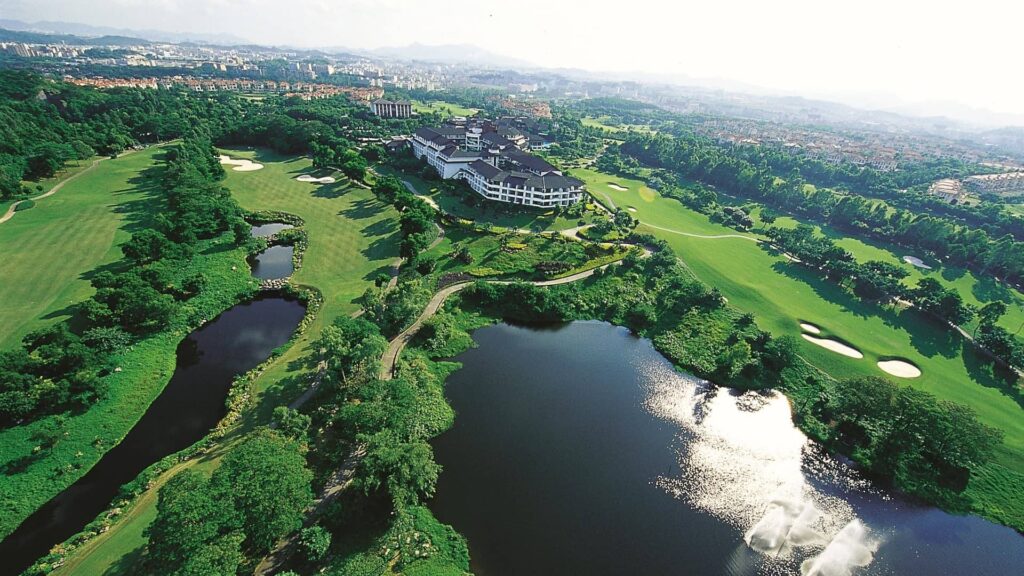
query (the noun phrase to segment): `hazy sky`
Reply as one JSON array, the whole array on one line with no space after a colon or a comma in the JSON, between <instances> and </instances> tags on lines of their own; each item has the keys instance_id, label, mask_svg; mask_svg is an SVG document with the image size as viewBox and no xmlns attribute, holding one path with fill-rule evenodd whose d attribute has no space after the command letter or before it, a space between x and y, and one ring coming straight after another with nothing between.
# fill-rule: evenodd
<instances>
[{"instance_id":1,"label":"hazy sky","mask_svg":"<svg viewBox=\"0 0 1024 576\"><path fill-rule=\"evenodd\" d=\"M27 20L58 20L119 27L234 34L260 43L365 48L421 43L430 44L467 43L546 66L615 71L639 71L733 80L767 88L814 96L859 96L864 101L911 102L948 101L999 112L1024 114L1024 2L1013 0L842 0L707 0L702 2L638 0L439 0L0 0L0 17Z\"/></svg>"}]
</instances>

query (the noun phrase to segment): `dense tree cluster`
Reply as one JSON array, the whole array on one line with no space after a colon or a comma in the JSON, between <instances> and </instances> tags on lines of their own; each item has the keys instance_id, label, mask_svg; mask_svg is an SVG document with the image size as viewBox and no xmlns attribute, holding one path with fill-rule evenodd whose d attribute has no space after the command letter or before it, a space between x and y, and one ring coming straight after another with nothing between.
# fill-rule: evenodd
<instances>
[{"instance_id":1,"label":"dense tree cluster","mask_svg":"<svg viewBox=\"0 0 1024 576\"><path fill-rule=\"evenodd\" d=\"M191 468L178 474L160 489L156 518L147 529L148 549L145 561L148 573L188 576L233 576L247 556L259 556L269 551L277 540L301 527L305 509L312 500L312 475L306 466L304 445L269 429L260 429L228 453L220 466L209 479ZM318 547L322 544L316 536L310 534L311 545Z\"/></svg>"},{"instance_id":2,"label":"dense tree cluster","mask_svg":"<svg viewBox=\"0 0 1024 576\"><path fill-rule=\"evenodd\" d=\"M52 176L63 168L67 162L83 160L97 154L116 154L134 145L163 141L185 135L200 121L209 123L214 131L219 131L224 119L234 118L239 112L237 102L228 98L195 98L181 90L114 89L101 91L48 80L31 72L0 69L0 199L28 193L21 181Z\"/></svg>"},{"instance_id":3,"label":"dense tree cluster","mask_svg":"<svg viewBox=\"0 0 1024 576\"><path fill-rule=\"evenodd\" d=\"M393 205L401 214L400 219L400 227L402 238L400 246L400 255L410 262L415 261L421 252L427 248L436 234L434 223L437 217L437 211L424 201L418 198L405 188L397 178L389 176L378 178L372 189L373 194L381 203Z\"/></svg>"},{"instance_id":4,"label":"dense tree cluster","mask_svg":"<svg viewBox=\"0 0 1024 576\"><path fill-rule=\"evenodd\" d=\"M960 492L965 488L971 471L985 463L1002 440L999 431L979 423L973 411L963 405L937 399L929 393L877 377L863 377L840 382L828 400L819 410L821 419L831 423L828 441L836 444L870 471L892 479L901 489L936 500L945 491Z\"/></svg>"},{"instance_id":5,"label":"dense tree cluster","mask_svg":"<svg viewBox=\"0 0 1024 576\"><path fill-rule=\"evenodd\" d=\"M756 166L766 165L773 173L786 175L796 171L811 184L862 194L869 197L882 199L890 204L914 212L921 212L953 219L958 223L983 229L994 239L1009 234L1018 240L1024 240L1024 222L1004 209L999 203L983 203L977 206L953 204L927 193L928 186L937 179L993 172L996 169L951 158L939 158L901 165L897 172L881 172L868 167L860 167L849 164L834 164L801 154L764 146L728 148L729 153Z\"/></svg>"}]
</instances>

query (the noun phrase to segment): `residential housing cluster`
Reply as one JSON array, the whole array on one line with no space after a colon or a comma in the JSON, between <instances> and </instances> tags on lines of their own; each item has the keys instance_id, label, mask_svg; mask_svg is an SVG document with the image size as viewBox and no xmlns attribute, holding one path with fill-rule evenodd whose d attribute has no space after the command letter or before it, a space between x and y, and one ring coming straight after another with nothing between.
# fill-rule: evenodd
<instances>
[{"instance_id":1,"label":"residential housing cluster","mask_svg":"<svg viewBox=\"0 0 1024 576\"><path fill-rule=\"evenodd\" d=\"M524 125L521 120L512 118L494 121L480 118L474 118L436 127L422 127L416 131L411 140L413 153L417 158L424 158L443 179L457 179L465 181L476 192L488 200L545 208L569 206L581 201L584 191L584 182L563 173L544 159L529 152L532 141L543 147L547 142L543 137L525 132L519 127Z\"/></svg>"},{"instance_id":2,"label":"residential housing cluster","mask_svg":"<svg viewBox=\"0 0 1024 576\"><path fill-rule=\"evenodd\" d=\"M307 99L326 98L339 95L345 95L356 101L369 102L383 95L383 88L342 86L318 83L239 79L203 78L176 76L159 78L78 78L66 77L65 81L73 84L101 88L111 88L124 87L154 89L169 89L177 87L183 87L195 92L214 92L225 91L252 94L279 94Z\"/></svg>"}]
</instances>

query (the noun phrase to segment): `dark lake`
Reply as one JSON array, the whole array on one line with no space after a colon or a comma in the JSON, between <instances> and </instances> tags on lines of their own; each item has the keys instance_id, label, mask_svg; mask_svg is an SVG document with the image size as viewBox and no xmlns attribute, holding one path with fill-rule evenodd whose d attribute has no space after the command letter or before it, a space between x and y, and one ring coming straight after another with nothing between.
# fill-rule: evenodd
<instances>
[{"instance_id":1,"label":"dark lake","mask_svg":"<svg viewBox=\"0 0 1024 576\"><path fill-rule=\"evenodd\" d=\"M234 377L256 366L268 357L274 349L288 341L304 314L304 307L296 301L278 297L264 297L248 303L236 305L190 335L178 345L176 369L169 383L123 440L106 454L88 473L29 517L0 544L0 574L18 574L47 552L54 545L77 533L110 505L122 485L134 479L141 471L162 458L190 446L204 437L225 414L225 399Z\"/></svg>"},{"instance_id":2,"label":"dark lake","mask_svg":"<svg viewBox=\"0 0 1024 576\"><path fill-rule=\"evenodd\" d=\"M276 279L285 278L291 275L293 271L293 246L276 245L268 248L251 259L252 269L252 275L257 278L262 279Z\"/></svg>"},{"instance_id":3,"label":"dark lake","mask_svg":"<svg viewBox=\"0 0 1024 576\"><path fill-rule=\"evenodd\" d=\"M252 226L251 231L251 235L254 237L263 237L270 236L283 230L295 228L293 225L284 223L267 223L265 224Z\"/></svg>"},{"instance_id":4,"label":"dark lake","mask_svg":"<svg viewBox=\"0 0 1024 576\"><path fill-rule=\"evenodd\" d=\"M480 576L589 574L604 575L888 574L1010 574L1024 566L1024 539L1014 531L974 517L961 517L909 502L876 487L840 461L822 453L792 424L788 402L778 393L746 393L715 387L675 370L649 343L605 322L576 322L545 328L498 325L477 330L473 336L479 346L456 357L464 367L449 377L445 391L457 413L454 427L434 441L437 462L443 466L436 496L429 505L439 519L468 537L473 571Z\"/></svg>"}]
</instances>

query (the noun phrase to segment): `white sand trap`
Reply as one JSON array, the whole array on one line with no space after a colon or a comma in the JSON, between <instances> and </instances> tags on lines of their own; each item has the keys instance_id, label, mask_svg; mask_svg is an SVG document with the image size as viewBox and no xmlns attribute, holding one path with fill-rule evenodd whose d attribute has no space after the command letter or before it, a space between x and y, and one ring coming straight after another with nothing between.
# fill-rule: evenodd
<instances>
[{"instance_id":1,"label":"white sand trap","mask_svg":"<svg viewBox=\"0 0 1024 576\"><path fill-rule=\"evenodd\" d=\"M811 334L817 335L821 333L821 331L819 327L815 325L809 323L801 322L799 325L804 332Z\"/></svg>"},{"instance_id":2,"label":"white sand trap","mask_svg":"<svg viewBox=\"0 0 1024 576\"><path fill-rule=\"evenodd\" d=\"M317 178L310 175L302 174L295 179L302 182L318 183L323 184L328 184L335 183L336 179L333 177L325 177Z\"/></svg>"},{"instance_id":3,"label":"white sand trap","mask_svg":"<svg viewBox=\"0 0 1024 576\"><path fill-rule=\"evenodd\" d=\"M617 191L628 191L628 188L622 186L614 183L608 183L608 186L613 189Z\"/></svg>"},{"instance_id":4,"label":"white sand trap","mask_svg":"<svg viewBox=\"0 0 1024 576\"><path fill-rule=\"evenodd\" d=\"M851 347L834 340L812 336L808 334L800 334L804 339L810 342L834 352L852 358L859 359L863 358L863 354L859 351Z\"/></svg>"},{"instance_id":5,"label":"white sand trap","mask_svg":"<svg viewBox=\"0 0 1024 576\"><path fill-rule=\"evenodd\" d=\"M912 256L904 256L903 259L905 262L919 268L926 269L930 270L932 267L926 264L920 259L916 257Z\"/></svg>"},{"instance_id":6,"label":"white sand trap","mask_svg":"<svg viewBox=\"0 0 1024 576\"><path fill-rule=\"evenodd\" d=\"M234 166L233 171L253 171L262 169L264 166L247 159L233 159L225 155L220 155L219 160L222 165L230 165Z\"/></svg>"},{"instance_id":7,"label":"white sand trap","mask_svg":"<svg viewBox=\"0 0 1024 576\"><path fill-rule=\"evenodd\" d=\"M627 207L627 210L630 212L637 212L637 209L633 207Z\"/></svg>"},{"instance_id":8,"label":"white sand trap","mask_svg":"<svg viewBox=\"0 0 1024 576\"><path fill-rule=\"evenodd\" d=\"M891 375L902 378L915 378L921 376L922 372L918 367L906 361L894 359L879 361L877 364L880 369Z\"/></svg>"}]
</instances>

